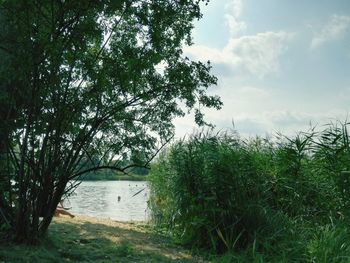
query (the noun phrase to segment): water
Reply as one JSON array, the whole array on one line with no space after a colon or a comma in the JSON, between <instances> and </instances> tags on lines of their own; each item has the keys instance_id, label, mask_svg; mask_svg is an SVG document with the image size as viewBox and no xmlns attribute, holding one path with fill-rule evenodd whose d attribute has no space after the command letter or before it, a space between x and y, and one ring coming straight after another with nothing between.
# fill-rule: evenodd
<instances>
[{"instance_id":1,"label":"water","mask_svg":"<svg viewBox=\"0 0 350 263\"><path fill-rule=\"evenodd\" d=\"M144 221L148 220L148 213L147 202L149 198L149 190L147 182L133 181L83 181L78 187L75 192L64 204L67 207L71 207L70 212L77 215L86 215L101 218L108 218L120 221ZM142 191L140 193L133 197L138 191ZM118 196L120 196L120 201L118 201Z\"/></svg>"}]
</instances>

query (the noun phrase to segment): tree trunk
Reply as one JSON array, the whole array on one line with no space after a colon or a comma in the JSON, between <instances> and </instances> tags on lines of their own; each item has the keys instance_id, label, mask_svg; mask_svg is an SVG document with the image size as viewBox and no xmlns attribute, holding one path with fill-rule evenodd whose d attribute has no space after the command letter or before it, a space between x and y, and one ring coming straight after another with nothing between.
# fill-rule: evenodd
<instances>
[{"instance_id":1,"label":"tree trunk","mask_svg":"<svg viewBox=\"0 0 350 263\"><path fill-rule=\"evenodd\" d=\"M40 224L39 227L39 237L41 237L45 235L50 224L58 204L60 202L66 186L67 185L67 181L62 179L57 187L54 191L50 204L45 213L43 219Z\"/></svg>"},{"instance_id":2,"label":"tree trunk","mask_svg":"<svg viewBox=\"0 0 350 263\"><path fill-rule=\"evenodd\" d=\"M28 190L27 187L23 187L19 196L19 203L17 217L15 227L15 241L18 243L22 243L34 245L37 244L41 237L45 235L54 215L57 206L61 199L65 189L66 185L66 180L59 182L59 184L53 192L53 195L44 193L45 189L40 190L44 192L39 193L39 200L34 202L27 200L27 196L26 194ZM40 222L39 216L44 217Z\"/></svg>"}]
</instances>

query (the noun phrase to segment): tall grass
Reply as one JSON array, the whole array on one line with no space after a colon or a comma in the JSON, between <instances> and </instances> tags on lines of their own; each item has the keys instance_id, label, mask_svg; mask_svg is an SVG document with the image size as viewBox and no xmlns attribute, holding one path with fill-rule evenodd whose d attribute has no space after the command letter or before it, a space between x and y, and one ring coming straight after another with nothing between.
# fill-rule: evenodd
<instances>
[{"instance_id":1,"label":"tall grass","mask_svg":"<svg viewBox=\"0 0 350 263\"><path fill-rule=\"evenodd\" d=\"M292 255L302 261L322 258L317 251L322 251L333 238L335 247L327 247L332 251L336 251L342 246L343 255L350 255L348 245L340 245L344 237L334 223L347 220L349 208L350 187L349 183L350 167L350 146L347 128L349 123L330 123L320 132L311 131L298 134L292 138L281 135L269 139L257 138L246 140L239 137L237 133L197 133L184 140L178 141L162 152L153 166L149 177L151 189L150 205L156 224L166 227L178 240L193 247L208 249L214 252L240 251L264 259L263 253L279 255L281 260ZM300 242L306 239L309 243Z\"/></svg>"}]
</instances>

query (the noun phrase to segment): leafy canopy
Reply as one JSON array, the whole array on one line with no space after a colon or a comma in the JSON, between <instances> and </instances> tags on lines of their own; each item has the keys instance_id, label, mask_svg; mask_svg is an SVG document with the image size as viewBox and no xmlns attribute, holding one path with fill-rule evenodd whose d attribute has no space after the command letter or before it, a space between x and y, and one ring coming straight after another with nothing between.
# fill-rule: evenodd
<instances>
[{"instance_id":1,"label":"leafy canopy","mask_svg":"<svg viewBox=\"0 0 350 263\"><path fill-rule=\"evenodd\" d=\"M183 55L182 46L191 44L191 32L194 20L201 18L200 3L208 1L170 0L122 0L118 1L64 0L7 0L1 1L0 12L0 114L3 124L0 130L0 153L3 157L2 161L7 163L3 180L13 180L16 184L4 192L2 199L10 207L15 203L15 209L9 209L8 216L20 215L26 218L33 231L41 226L44 230L51 220L53 212L69 181L92 169L111 168L124 171L125 158L137 165L145 164L154 156L158 149L173 136L174 128L172 121L176 116L183 116L187 110L194 110L196 122L200 125L205 124L201 108L206 107L220 108L222 103L218 97L206 95L207 88L216 83L216 78L210 74L210 64L192 61ZM92 168L87 168L97 154L103 162L94 162ZM37 217L48 211L44 220L37 226ZM13 193L17 194L18 201L13 201Z\"/></svg>"}]
</instances>

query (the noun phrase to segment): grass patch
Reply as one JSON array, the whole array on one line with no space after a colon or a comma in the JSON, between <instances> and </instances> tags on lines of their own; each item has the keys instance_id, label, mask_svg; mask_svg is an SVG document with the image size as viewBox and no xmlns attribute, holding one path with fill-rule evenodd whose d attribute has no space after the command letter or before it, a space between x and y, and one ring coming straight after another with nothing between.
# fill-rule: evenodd
<instances>
[{"instance_id":1,"label":"grass patch","mask_svg":"<svg viewBox=\"0 0 350 263\"><path fill-rule=\"evenodd\" d=\"M67 218L56 218L50 226L47 236L39 246L33 247L21 245L7 244L0 244L0 262L104 262L204 262L202 259L194 257L186 250L171 243L171 240L163 236L153 233L151 228L140 223L125 223L108 220L101 220L89 217L79 216L73 219Z\"/></svg>"}]
</instances>

